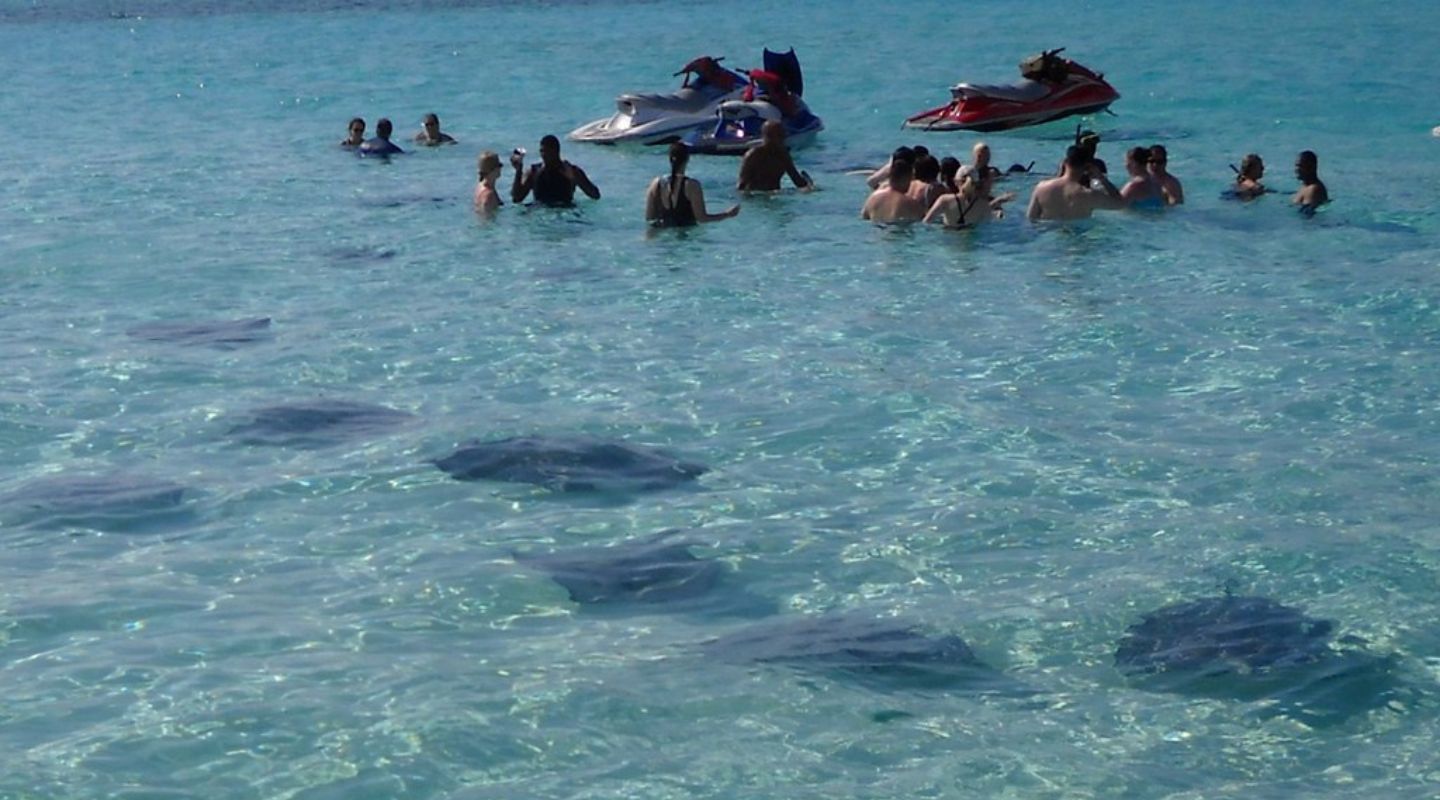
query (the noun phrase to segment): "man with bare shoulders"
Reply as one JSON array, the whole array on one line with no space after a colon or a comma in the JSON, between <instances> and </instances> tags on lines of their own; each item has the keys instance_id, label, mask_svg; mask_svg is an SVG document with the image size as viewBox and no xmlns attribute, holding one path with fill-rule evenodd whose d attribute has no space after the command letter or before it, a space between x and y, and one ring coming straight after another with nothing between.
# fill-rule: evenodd
<instances>
[{"instance_id":1,"label":"man with bare shoulders","mask_svg":"<svg viewBox=\"0 0 1440 800\"><path fill-rule=\"evenodd\" d=\"M1325 185L1318 176L1318 156L1312 151L1307 150L1301 152L1297 158L1295 168L1297 178L1303 183L1292 199L1292 203L1300 207L1302 214L1312 215L1319 206L1329 202L1328 191Z\"/></svg>"},{"instance_id":2,"label":"man with bare shoulders","mask_svg":"<svg viewBox=\"0 0 1440 800\"><path fill-rule=\"evenodd\" d=\"M781 178L787 174L799 191L807 191L813 188L813 182L795 166L788 147L785 143L785 129L781 122L770 120L762 125L762 142L745 153L741 163L737 187L741 191L778 191L781 187Z\"/></svg>"},{"instance_id":3,"label":"man with bare shoulders","mask_svg":"<svg viewBox=\"0 0 1440 800\"><path fill-rule=\"evenodd\" d=\"M1120 210L1127 205L1117 189L1104 175L1094 168L1087 152L1081 146L1071 146L1067 151L1060 176L1043 181L1036 186L1031 197L1027 214L1029 220L1071 220L1089 218L1096 209ZM1099 184L1101 189L1092 188L1091 180Z\"/></svg>"},{"instance_id":4,"label":"man with bare shoulders","mask_svg":"<svg viewBox=\"0 0 1440 800\"><path fill-rule=\"evenodd\" d=\"M927 208L920 200L910 195L909 191L914 172L914 164L904 161L897 161L892 164L887 185L875 190L868 198L861 211L861 218L879 223L887 223L919 221L925 216Z\"/></svg>"},{"instance_id":5,"label":"man with bare shoulders","mask_svg":"<svg viewBox=\"0 0 1440 800\"><path fill-rule=\"evenodd\" d=\"M1149 172L1160 185L1165 201L1167 205L1182 205L1184 201L1184 192L1180 180L1168 172L1168 152L1165 146L1158 144L1150 146Z\"/></svg>"}]
</instances>

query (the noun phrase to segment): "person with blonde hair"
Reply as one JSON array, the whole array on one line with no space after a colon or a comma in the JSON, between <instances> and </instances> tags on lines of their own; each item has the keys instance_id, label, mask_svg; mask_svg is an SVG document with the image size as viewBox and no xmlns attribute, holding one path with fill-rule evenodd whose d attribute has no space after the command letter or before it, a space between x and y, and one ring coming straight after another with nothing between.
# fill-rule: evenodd
<instances>
[{"instance_id":1,"label":"person with blonde hair","mask_svg":"<svg viewBox=\"0 0 1440 800\"><path fill-rule=\"evenodd\" d=\"M474 196L474 204L477 211L486 214L492 214L503 204L496 188L496 183L502 173L503 169L499 156L494 151L486 150L479 155L478 162L478 180Z\"/></svg>"}]
</instances>

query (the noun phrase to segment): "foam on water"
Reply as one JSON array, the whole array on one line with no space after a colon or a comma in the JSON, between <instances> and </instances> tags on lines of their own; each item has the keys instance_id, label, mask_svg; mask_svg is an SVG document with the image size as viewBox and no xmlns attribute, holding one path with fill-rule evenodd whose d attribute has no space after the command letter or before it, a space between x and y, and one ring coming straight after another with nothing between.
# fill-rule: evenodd
<instances>
[{"instance_id":1,"label":"foam on water","mask_svg":"<svg viewBox=\"0 0 1440 800\"><path fill-rule=\"evenodd\" d=\"M12 123L0 220L1 499L67 474L183 485L182 514L78 522L66 515L36 526L30 507L0 507L0 669L8 692L0 718L0 796L393 797L1207 797L1432 797L1437 773L1437 508L1440 179L1426 59L1378 56L1430 52L1440 6L1412 0L1377 7L1087 4L1075 36L1047 38L1074 4L744 4L618 3L95 3L0 0L0 42L8 72L0 113ZM961 155L975 137L900 132L904 116L943 101L956 80L1008 81L1020 56L1058 45L1117 84L1116 116L1091 119L1112 165L1126 146L1164 141L1190 201L1175 212L1039 230L1017 219L1036 176L1008 179L1021 196L1008 219L975 233L870 228L856 219L865 192L851 170L914 140ZM657 152L564 146L605 194L563 214L507 207L488 225L469 210L478 151L507 152L610 112L617 92L667 90L674 70L705 49L739 67L793 44L826 132L797 158L822 191L743 200L737 220L648 238L642 227L644 186L667 166ZM640 540L679 528L726 566L712 593L743 592L780 621L857 613L962 637L977 659L1036 693L1023 702L893 687L706 657L699 645L764 621L644 605L592 614L514 553L574 553ZM1114 668L1115 645L1144 613L1228 588L1306 609L1393 666L1400 701L1318 728L1252 698L1149 692ZM557 436L640 443L702 459L709 468L694 488L612 500L451 478L428 463L465 441ZM249 445L228 433L246 413L317 398L390 408L407 423L310 447ZM1246 206L1220 201L1233 161L1259 151L1283 191L1298 150L1315 149L1335 203L1305 221L1275 195ZM350 116L392 117L402 144L431 110L462 144L373 163L336 148ZM988 136L998 163L1056 164L1074 127L1067 123ZM199 347L125 332L264 319L264 335ZM712 206L731 203L735 160L693 159Z\"/></svg>"}]
</instances>

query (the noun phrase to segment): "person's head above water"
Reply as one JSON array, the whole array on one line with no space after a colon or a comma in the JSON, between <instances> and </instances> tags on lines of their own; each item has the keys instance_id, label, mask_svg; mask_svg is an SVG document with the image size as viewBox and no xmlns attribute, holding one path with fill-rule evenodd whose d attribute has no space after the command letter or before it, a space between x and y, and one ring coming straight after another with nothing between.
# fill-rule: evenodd
<instances>
[{"instance_id":1,"label":"person's head above water","mask_svg":"<svg viewBox=\"0 0 1440 800\"><path fill-rule=\"evenodd\" d=\"M913 163L916 159L916 155L914 150L907 146L900 146L893 151L891 157L892 164L902 162Z\"/></svg>"},{"instance_id":2,"label":"person's head above water","mask_svg":"<svg viewBox=\"0 0 1440 800\"><path fill-rule=\"evenodd\" d=\"M765 122L762 126L762 138L764 143L772 146L781 144L785 141L786 135L784 126L780 121L771 120Z\"/></svg>"},{"instance_id":3,"label":"person's head above water","mask_svg":"<svg viewBox=\"0 0 1440 800\"><path fill-rule=\"evenodd\" d=\"M347 130L352 139L363 137L366 127L365 119L358 117L350 119Z\"/></svg>"},{"instance_id":4,"label":"person's head above water","mask_svg":"<svg viewBox=\"0 0 1440 800\"><path fill-rule=\"evenodd\" d=\"M422 126L427 133L438 134L440 127L440 122L436 113L427 113L422 119Z\"/></svg>"},{"instance_id":5,"label":"person's head above water","mask_svg":"<svg viewBox=\"0 0 1440 800\"><path fill-rule=\"evenodd\" d=\"M1299 153L1295 165L1296 176L1303 182L1312 182L1318 178L1318 155L1312 151L1306 150Z\"/></svg>"},{"instance_id":6,"label":"person's head above water","mask_svg":"<svg viewBox=\"0 0 1440 800\"><path fill-rule=\"evenodd\" d=\"M1258 154L1251 153L1246 155L1241 161L1237 177L1237 181L1247 179L1253 181L1257 181L1264 175L1264 162Z\"/></svg>"},{"instance_id":7,"label":"person's head above water","mask_svg":"<svg viewBox=\"0 0 1440 800\"><path fill-rule=\"evenodd\" d=\"M391 122L388 118L382 118L376 122L375 132L379 138L389 140L393 131L393 126Z\"/></svg>"},{"instance_id":8,"label":"person's head above water","mask_svg":"<svg viewBox=\"0 0 1440 800\"><path fill-rule=\"evenodd\" d=\"M1068 147L1062 163L1065 173L1082 182L1089 179L1089 170L1093 161L1093 155L1079 144Z\"/></svg>"},{"instance_id":9,"label":"person's head above water","mask_svg":"<svg viewBox=\"0 0 1440 800\"><path fill-rule=\"evenodd\" d=\"M1149 147L1150 155L1150 165L1162 168L1168 165L1168 150L1164 145L1156 144Z\"/></svg>"},{"instance_id":10,"label":"person's head above water","mask_svg":"<svg viewBox=\"0 0 1440 800\"><path fill-rule=\"evenodd\" d=\"M991 158L991 152L989 146L984 142L976 142L972 149L972 155L975 166L979 169L983 169L989 166Z\"/></svg>"},{"instance_id":11,"label":"person's head above water","mask_svg":"<svg viewBox=\"0 0 1440 800\"><path fill-rule=\"evenodd\" d=\"M889 177L889 188L902 192L907 192L914 176L914 164L909 161L897 161L892 165Z\"/></svg>"},{"instance_id":12,"label":"person's head above water","mask_svg":"<svg viewBox=\"0 0 1440 800\"><path fill-rule=\"evenodd\" d=\"M670 143L668 156L671 167L671 175L683 174L690 157L690 149L684 144L678 141Z\"/></svg>"},{"instance_id":13,"label":"person's head above water","mask_svg":"<svg viewBox=\"0 0 1440 800\"><path fill-rule=\"evenodd\" d=\"M539 141L539 150L542 161L546 163L557 162L560 157L560 143L558 138L553 135L546 135Z\"/></svg>"},{"instance_id":14,"label":"person's head above water","mask_svg":"<svg viewBox=\"0 0 1440 800\"><path fill-rule=\"evenodd\" d=\"M1143 147L1134 147L1126 152L1126 166L1128 171L1135 175L1140 175L1145 173L1148 164L1150 160L1150 149Z\"/></svg>"},{"instance_id":15,"label":"person's head above water","mask_svg":"<svg viewBox=\"0 0 1440 800\"><path fill-rule=\"evenodd\" d=\"M501 162L499 156L495 152L487 150L481 153L478 159L478 175L481 180L492 174L498 175L502 170Z\"/></svg>"},{"instance_id":16,"label":"person's head above water","mask_svg":"<svg viewBox=\"0 0 1440 800\"><path fill-rule=\"evenodd\" d=\"M1089 130L1086 130L1079 133L1076 138L1076 146L1079 147L1093 158L1101 140L1099 134Z\"/></svg>"}]
</instances>

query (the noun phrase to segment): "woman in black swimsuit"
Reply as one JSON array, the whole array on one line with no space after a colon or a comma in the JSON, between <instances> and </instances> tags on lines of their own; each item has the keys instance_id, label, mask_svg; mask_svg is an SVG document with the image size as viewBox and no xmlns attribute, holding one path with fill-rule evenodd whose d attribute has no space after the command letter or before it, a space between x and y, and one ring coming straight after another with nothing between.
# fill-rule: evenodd
<instances>
[{"instance_id":1,"label":"woman in black swimsuit","mask_svg":"<svg viewBox=\"0 0 1440 800\"><path fill-rule=\"evenodd\" d=\"M733 217L739 213L739 206L735 205L720 214L711 214L706 210L702 187L697 180L686 177L684 173L689 159L689 150L679 142L670 144L669 156L671 168L670 175L656 177L649 186L646 198L646 222L655 227L690 227L702 222L714 222Z\"/></svg>"}]
</instances>

